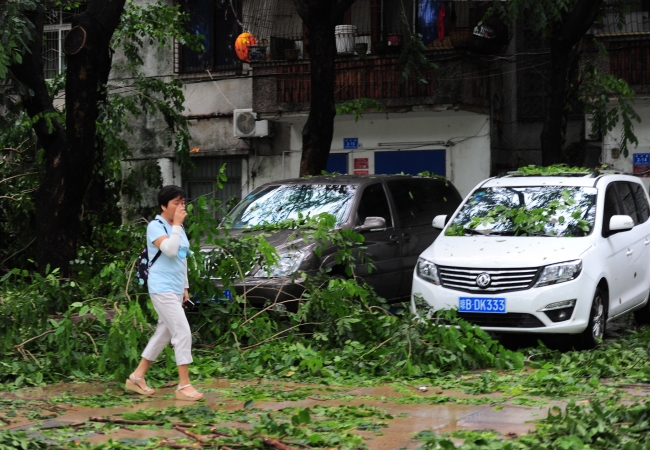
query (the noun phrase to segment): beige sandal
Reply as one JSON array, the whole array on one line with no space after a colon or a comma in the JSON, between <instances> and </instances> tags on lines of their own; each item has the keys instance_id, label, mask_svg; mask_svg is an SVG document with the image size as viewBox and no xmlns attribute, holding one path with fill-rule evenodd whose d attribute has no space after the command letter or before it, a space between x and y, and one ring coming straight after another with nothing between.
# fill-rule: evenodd
<instances>
[{"instance_id":1,"label":"beige sandal","mask_svg":"<svg viewBox=\"0 0 650 450\"><path fill-rule=\"evenodd\" d=\"M144 378L136 378L133 372L126 381L125 385L125 389L143 395L147 396L152 395L155 391L147 386L145 381L145 387L141 388L138 384L139 381L144 381Z\"/></svg>"},{"instance_id":2,"label":"beige sandal","mask_svg":"<svg viewBox=\"0 0 650 450\"><path fill-rule=\"evenodd\" d=\"M182 392L181 391L181 390L191 386L191 384L186 384L188 385L181 386L179 385L177 389L175 391L175 397L177 400L194 401L199 401L203 399L203 394L197 391L197 392L191 395L186 394Z\"/></svg>"}]
</instances>

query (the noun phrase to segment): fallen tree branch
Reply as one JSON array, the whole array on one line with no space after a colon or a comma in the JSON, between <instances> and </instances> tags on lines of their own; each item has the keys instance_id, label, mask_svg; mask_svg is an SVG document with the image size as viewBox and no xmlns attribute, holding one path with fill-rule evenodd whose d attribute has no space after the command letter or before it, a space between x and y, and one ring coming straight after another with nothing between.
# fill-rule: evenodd
<instances>
[{"instance_id":1,"label":"fallen tree branch","mask_svg":"<svg viewBox=\"0 0 650 450\"><path fill-rule=\"evenodd\" d=\"M285 444L277 440L271 438L261 437L263 441L264 444L267 445L271 446L277 449L278 450L299 450L295 447L292 447Z\"/></svg>"},{"instance_id":2,"label":"fallen tree branch","mask_svg":"<svg viewBox=\"0 0 650 450\"><path fill-rule=\"evenodd\" d=\"M101 417L89 417L88 421L94 422L109 423L121 424L128 425L151 425L162 426L166 424L165 422L157 421L133 420L121 419L117 419ZM185 423L178 422L180 423L173 423L172 426L175 427L191 428L195 426L195 424Z\"/></svg>"},{"instance_id":3,"label":"fallen tree branch","mask_svg":"<svg viewBox=\"0 0 650 450\"><path fill-rule=\"evenodd\" d=\"M178 431L191 438L201 443L205 443L206 441L203 437L197 434L176 425L174 425L173 428Z\"/></svg>"},{"instance_id":4,"label":"fallen tree branch","mask_svg":"<svg viewBox=\"0 0 650 450\"><path fill-rule=\"evenodd\" d=\"M26 344L34 340L44 336L48 334L52 333L56 330L49 330L37 336L31 338L13 347L20 351L19 348L24 346Z\"/></svg>"},{"instance_id":5,"label":"fallen tree branch","mask_svg":"<svg viewBox=\"0 0 650 450\"><path fill-rule=\"evenodd\" d=\"M196 445L179 444L173 443L166 439L164 439L159 442L158 447L166 447L174 449L196 449L201 447Z\"/></svg>"},{"instance_id":6,"label":"fallen tree branch","mask_svg":"<svg viewBox=\"0 0 650 450\"><path fill-rule=\"evenodd\" d=\"M245 351L256 347L262 345L267 342L274 339L275 337L292 330L298 327L308 325L319 325L324 323L322 322L311 322L309 323L302 323L281 331L270 337L256 344L250 346L244 347L239 350L244 351Z\"/></svg>"}]
</instances>

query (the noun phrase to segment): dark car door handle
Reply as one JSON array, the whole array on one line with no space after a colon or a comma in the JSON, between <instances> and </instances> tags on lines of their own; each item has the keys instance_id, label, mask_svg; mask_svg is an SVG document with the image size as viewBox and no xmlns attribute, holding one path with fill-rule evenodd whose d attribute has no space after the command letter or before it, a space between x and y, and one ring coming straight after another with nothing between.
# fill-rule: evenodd
<instances>
[{"instance_id":1,"label":"dark car door handle","mask_svg":"<svg viewBox=\"0 0 650 450\"><path fill-rule=\"evenodd\" d=\"M389 239L392 241L397 242L399 241L399 236L397 235L391 235Z\"/></svg>"},{"instance_id":2,"label":"dark car door handle","mask_svg":"<svg viewBox=\"0 0 650 450\"><path fill-rule=\"evenodd\" d=\"M405 233L401 235L403 236L401 237L403 237L405 241L410 241L411 239L411 235L409 233Z\"/></svg>"}]
</instances>

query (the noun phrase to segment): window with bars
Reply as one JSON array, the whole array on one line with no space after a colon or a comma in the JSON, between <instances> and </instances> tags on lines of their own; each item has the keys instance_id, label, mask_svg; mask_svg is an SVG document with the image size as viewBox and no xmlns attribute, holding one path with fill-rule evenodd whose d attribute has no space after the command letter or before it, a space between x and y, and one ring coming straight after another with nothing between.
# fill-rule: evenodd
<instances>
[{"instance_id":1,"label":"window with bars","mask_svg":"<svg viewBox=\"0 0 650 450\"><path fill-rule=\"evenodd\" d=\"M42 54L45 78L50 80L65 71L66 65L65 55L63 52L63 41L68 31L70 30L73 16L82 12L85 10L85 5L73 8L68 8L50 3L46 5L44 32L43 54Z\"/></svg>"},{"instance_id":2,"label":"window with bars","mask_svg":"<svg viewBox=\"0 0 650 450\"><path fill-rule=\"evenodd\" d=\"M610 73L615 76L624 80L630 85L650 85L650 40L645 40L641 41L623 41L613 42L610 48Z\"/></svg>"},{"instance_id":3,"label":"window with bars","mask_svg":"<svg viewBox=\"0 0 650 450\"><path fill-rule=\"evenodd\" d=\"M188 197L187 201L191 202L204 195L208 200L213 199L218 200L222 203L217 210L212 210L211 206L209 206L211 214L217 219L222 219L237 202L241 199L242 183L242 166L243 158L240 156L203 156L194 158L194 167L183 180L183 185L186 191ZM216 180L220 173L220 167L225 164L226 168L225 174L228 180L222 183L224 188L218 188Z\"/></svg>"},{"instance_id":4,"label":"window with bars","mask_svg":"<svg viewBox=\"0 0 650 450\"><path fill-rule=\"evenodd\" d=\"M179 45L176 52L175 71L180 74L205 72L207 70L231 69L239 65L234 46L236 38L242 31L240 24L242 13L242 0L180 0L181 7L189 14L189 20L186 25L188 31L193 34L203 36L202 43L204 47L203 51L194 51L185 46Z\"/></svg>"},{"instance_id":5,"label":"window with bars","mask_svg":"<svg viewBox=\"0 0 650 450\"><path fill-rule=\"evenodd\" d=\"M266 43L270 60L286 60L285 50L298 50L301 59L307 57L309 32L298 14L293 0L178 0L192 16L187 28L193 32L204 36L205 53L197 54L179 46L177 53L176 73L202 72L207 68L216 67L236 61L233 45L237 36L242 29L253 34L259 43ZM356 29L356 42L368 43L370 52L374 53L373 43L383 44L379 48L386 46L390 35L404 35L405 31L402 19L402 11L406 12L406 20L410 28L423 35L423 42L431 49L438 49L444 40L446 48L468 46L474 26L480 21L491 2L468 0L451 1L433 0L356 0L339 21L341 25L354 25ZM215 54L220 49L232 59L220 59Z\"/></svg>"}]
</instances>

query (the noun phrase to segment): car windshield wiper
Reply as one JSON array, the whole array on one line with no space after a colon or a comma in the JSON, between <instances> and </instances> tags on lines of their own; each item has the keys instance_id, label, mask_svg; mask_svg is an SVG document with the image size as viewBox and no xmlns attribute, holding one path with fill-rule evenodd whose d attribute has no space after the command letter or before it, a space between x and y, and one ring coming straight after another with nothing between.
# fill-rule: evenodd
<instances>
[{"instance_id":1,"label":"car windshield wiper","mask_svg":"<svg viewBox=\"0 0 650 450\"><path fill-rule=\"evenodd\" d=\"M466 232L470 234L486 236L505 236L510 235L510 236L514 235L514 232L510 231L481 230L474 229L470 228L464 228L464 232Z\"/></svg>"},{"instance_id":2,"label":"car windshield wiper","mask_svg":"<svg viewBox=\"0 0 650 450\"><path fill-rule=\"evenodd\" d=\"M555 234L551 234L543 232L534 232L530 233L527 233L532 236L551 237L559 237L562 235Z\"/></svg>"}]
</instances>

